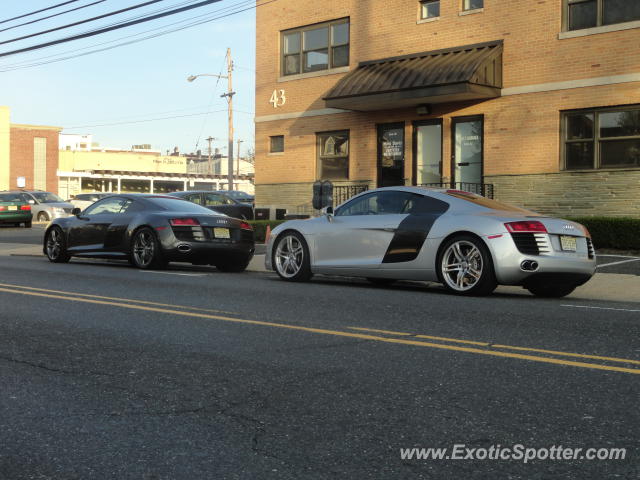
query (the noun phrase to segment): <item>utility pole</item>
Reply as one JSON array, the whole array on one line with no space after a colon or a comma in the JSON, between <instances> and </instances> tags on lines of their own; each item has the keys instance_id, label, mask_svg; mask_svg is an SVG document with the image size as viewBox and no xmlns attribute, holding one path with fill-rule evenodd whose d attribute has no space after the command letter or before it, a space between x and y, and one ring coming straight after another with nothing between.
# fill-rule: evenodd
<instances>
[{"instance_id":1,"label":"utility pole","mask_svg":"<svg viewBox=\"0 0 640 480\"><path fill-rule=\"evenodd\" d=\"M240 153L241 147L241 143L243 143L243 140L239 139L237 141L237 165L236 174L239 178L240 174L240 163L241 157Z\"/></svg>"},{"instance_id":2,"label":"utility pole","mask_svg":"<svg viewBox=\"0 0 640 480\"><path fill-rule=\"evenodd\" d=\"M212 141L216 140L216 139L210 136L206 139L208 142L208 173L210 176L213 172L212 163Z\"/></svg>"},{"instance_id":3,"label":"utility pole","mask_svg":"<svg viewBox=\"0 0 640 480\"><path fill-rule=\"evenodd\" d=\"M224 98L226 97L228 102L228 126L229 130L228 137L228 190L232 192L233 188L234 175L233 173L234 169L233 167L234 161L234 138L233 115L233 97L235 93L233 89L232 75L233 71L233 63L230 47L227 50L227 69L228 73L227 77L228 81L228 92L220 96Z\"/></svg>"}]
</instances>

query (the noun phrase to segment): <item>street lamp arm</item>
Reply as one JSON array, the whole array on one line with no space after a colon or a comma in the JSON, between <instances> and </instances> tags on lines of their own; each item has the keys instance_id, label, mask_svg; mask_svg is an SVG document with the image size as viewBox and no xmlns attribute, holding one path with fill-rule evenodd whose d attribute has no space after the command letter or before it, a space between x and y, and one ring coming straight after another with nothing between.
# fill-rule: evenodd
<instances>
[{"instance_id":1,"label":"street lamp arm","mask_svg":"<svg viewBox=\"0 0 640 480\"><path fill-rule=\"evenodd\" d=\"M188 82L192 82L195 80L199 77L206 76L224 79L228 78L229 77L224 75L210 74L199 74L197 75L190 75L187 79Z\"/></svg>"}]
</instances>

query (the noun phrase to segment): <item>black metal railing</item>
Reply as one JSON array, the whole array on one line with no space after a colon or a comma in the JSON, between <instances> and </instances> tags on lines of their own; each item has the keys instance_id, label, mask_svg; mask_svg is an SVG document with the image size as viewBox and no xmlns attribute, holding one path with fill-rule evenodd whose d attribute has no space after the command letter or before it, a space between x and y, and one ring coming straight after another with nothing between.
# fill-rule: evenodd
<instances>
[{"instance_id":1,"label":"black metal railing","mask_svg":"<svg viewBox=\"0 0 640 480\"><path fill-rule=\"evenodd\" d=\"M494 185L492 184L460 182L445 182L443 183L431 183L418 185L423 187L455 189L477 194L492 199L494 198Z\"/></svg>"},{"instance_id":2,"label":"black metal railing","mask_svg":"<svg viewBox=\"0 0 640 480\"><path fill-rule=\"evenodd\" d=\"M352 197L368 190L369 190L369 186L365 184L366 185L348 185L334 186L333 193L333 202L334 206L338 206L348 200Z\"/></svg>"}]
</instances>

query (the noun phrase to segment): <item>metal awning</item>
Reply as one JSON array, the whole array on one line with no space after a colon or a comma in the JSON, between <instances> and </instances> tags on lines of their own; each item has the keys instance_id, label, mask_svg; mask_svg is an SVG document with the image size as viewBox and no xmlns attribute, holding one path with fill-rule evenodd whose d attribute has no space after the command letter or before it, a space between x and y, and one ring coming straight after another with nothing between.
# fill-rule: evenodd
<instances>
[{"instance_id":1,"label":"metal awning","mask_svg":"<svg viewBox=\"0 0 640 480\"><path fill-rule=\"evenodd\" d=\"M495 98L500 96L502 85L502 40L484 43L365 62L360 63L356 69L345 76L325 96L326 107L360 111L368 111L410 107L425 104L445 103Z\"/></svg>"}]
</instances>

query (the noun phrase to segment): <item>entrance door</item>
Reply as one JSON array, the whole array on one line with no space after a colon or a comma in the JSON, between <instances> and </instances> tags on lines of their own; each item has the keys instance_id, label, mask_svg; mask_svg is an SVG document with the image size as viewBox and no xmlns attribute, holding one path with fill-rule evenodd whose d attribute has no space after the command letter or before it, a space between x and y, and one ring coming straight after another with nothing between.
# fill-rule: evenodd
<instances>
[{"instance_id":1,"label":"entrance door","mask_svg":"<svg viewBox=\"0 0 640 480\"><path fill-rule=\"evenodd\" d=\"M453 177L453 181L459 184L458 188L480 193L483 176L483 119L480 115L479 117L465 117L453 119L452 126L453 133L452 136L453 163L452 167Z\"/></svg>"},{"instance_id":2,"label":"entrance door","mask_svg":"<svg viewBox=\"0 0 640 480\"><path fill-rule=\"evenodd\" d=\"M413 143L413 157L414 161L413 170L413 181L415 185L439 186L442 180L442 120L437 120L423 121L414 123Z\"/></svg>"},{"instance_id":3,"label":"entrance door","mask_svg":"<svg viewBox=\"0 0 640 480\"><path fill-rule=\"evenodd\" d=\"M405 178L404 153L405 149L404 128L404 123L378 125L378 187L395 186L400 186L405 185Z\"/></svg>"}]
</instances>

